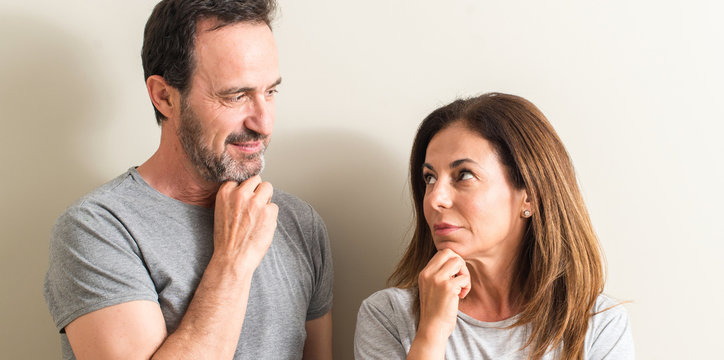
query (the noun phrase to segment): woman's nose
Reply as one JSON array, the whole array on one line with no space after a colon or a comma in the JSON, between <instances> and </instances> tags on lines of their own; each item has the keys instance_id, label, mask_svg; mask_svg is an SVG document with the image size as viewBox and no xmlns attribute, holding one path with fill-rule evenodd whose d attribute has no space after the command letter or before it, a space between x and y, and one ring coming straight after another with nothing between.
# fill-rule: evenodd
<instances>
[{"instance_id":1,"label":"woman's nose","mask_svg":"<svg viewBox=\"0 0 724 360\"><path fill-rule=\"evenodd\" d=\"M445 185L442 181L437 181L433 186L431 190L427 195L427 199L430 205L433 209L437 209L450 208L452 205L452 195L450 190L449 185Z\"/></svg>"}]
</instances>

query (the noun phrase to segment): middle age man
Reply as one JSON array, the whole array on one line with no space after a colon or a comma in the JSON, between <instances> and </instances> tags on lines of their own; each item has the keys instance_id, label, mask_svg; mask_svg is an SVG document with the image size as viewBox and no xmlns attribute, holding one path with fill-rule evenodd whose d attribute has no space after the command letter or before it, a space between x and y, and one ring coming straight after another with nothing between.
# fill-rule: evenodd
<instances>
[{"instance_id":1,"label":"middle age man","mask_svg":"<svg viewBox=\"0 0 724 360\"><path fill-rule=\"evenodd\" d=\"M272 188L258 176L264 165L263 153L269 143L274 117L274 96L280 80L276 47L269 24L275 2L258 0L164 0L156 6L147 24L142 55L147 87L162 132L158 151L142 164L82 198L58 219L51 238L51 253L45 293L64 346L64 358L93 359L261 359L331 359L332 261L325 227L312 208L295 197Z\"/></svg>"}]
</instances>

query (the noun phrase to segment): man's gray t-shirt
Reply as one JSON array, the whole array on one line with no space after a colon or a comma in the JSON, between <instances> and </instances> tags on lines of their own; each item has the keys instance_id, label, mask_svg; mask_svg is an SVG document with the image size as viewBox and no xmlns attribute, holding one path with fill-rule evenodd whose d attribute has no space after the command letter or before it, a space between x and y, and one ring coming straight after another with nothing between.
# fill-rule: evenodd
<instances>
[{"instance_id":1,"label":"man's gray t-shirt","mask_svg":"<svg viewBox=\"0 0 724 360\"><path fill-rule=\"evenodd\" d=\"M60 331L64 359L75 359L63 329L69 323L80 316L105 307L135 300L147 300L159 303L169 334L178 327L213 252L213 209L190 205L165 196L148 185L133 167L127 172L85 196L66 210L57 221L51 235L49 269L46 276L44 291L54 322ZM253 275L247 309L235 359L301 359L305 338L305 322L322 316L331 310L333 273L330 247L325 226L317 213L307 204L291 195L276 189L271 201L279 206L277 225L272 244Z\"/></svg>"},{"instance_id":2,"label":"man's gray t-shirt","mask_svg":"<svg viewBox=\"0 0 724 360\"><path fill-rule=\"evenodd\" d=\"M355 358L359 360L370 359L405 359L416 333L415 318L413 313L414 293L411 289L389 288L375 293L363 301L358 314L354 345ZM520 326L510 329L505 329L516 321L517 316L498 322L483 322L458 311L456 327L448 340L445 355L446 359L486 359L523 360L527 359L527 351L519 351L527 339L527 326ZM634 347L629 323L625 309L606 296L600 294L594 308L595 315L590 319L584 345L584 360L612 359L634 359ZM542 359L547 360L559 359L557 349L546 354Z\"/></svg>"}]
</instances>

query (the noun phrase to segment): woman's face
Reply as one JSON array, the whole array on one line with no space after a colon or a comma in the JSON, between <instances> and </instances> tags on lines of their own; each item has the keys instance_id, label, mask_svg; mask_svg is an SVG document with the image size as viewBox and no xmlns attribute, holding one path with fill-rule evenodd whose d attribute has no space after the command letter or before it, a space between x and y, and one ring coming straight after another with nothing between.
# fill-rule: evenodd
<instances>
[{"instance_id":1,"label":"woman's face","mask_svg":"<svg viewBox=\"0 0 724 360\"><path fill-rule=\"evenodd\" d=\"M428 146L422 171L426 186L424 198L424 214L431 231L437 250L448 248L465 258L496 256L515 253L522 237L525 226L525 219L520 216L524 209L530 209L525 190L514 188L506 177L506 171L490 143L478 134L466 128L462 122L458 121L434 135Z\"/></svg>"}]
</instances>

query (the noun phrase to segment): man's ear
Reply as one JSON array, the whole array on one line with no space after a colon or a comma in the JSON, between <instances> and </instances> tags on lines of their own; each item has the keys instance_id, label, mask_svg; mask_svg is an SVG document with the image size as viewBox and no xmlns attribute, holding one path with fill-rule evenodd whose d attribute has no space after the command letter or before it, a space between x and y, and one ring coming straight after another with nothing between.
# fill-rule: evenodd
<instances>
[{"instance_id":1,"label":"man's ear","mask_svg":"<svg viewBox=\"0 0 724 360\"><path fill-rule=\"evenodd\" d=\"M153 75L147 78L146 83L148 93L151 100L156 109L167 118L171 118L175 114L180 113L180 98L178 90L166 83L163 77L157 75Z\"/></svg>"}]
</instances>

